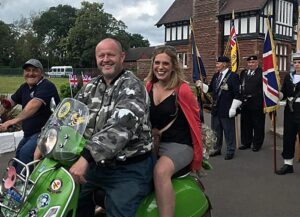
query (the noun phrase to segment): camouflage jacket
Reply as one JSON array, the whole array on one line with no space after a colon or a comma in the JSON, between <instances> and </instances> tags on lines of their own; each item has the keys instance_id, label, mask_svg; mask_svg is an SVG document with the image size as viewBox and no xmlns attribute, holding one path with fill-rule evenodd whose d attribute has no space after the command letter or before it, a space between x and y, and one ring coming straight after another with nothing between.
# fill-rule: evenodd
<instances>
[{"instance_id":1,"label":"camouflage jacket","mask_svg":"<svg viewBox=\"0 0 300 217\"><path fill-rule=\"evenodd\" d=\"M151 127L149 117L149 108L150 104L148 95L142 82L130 71L124 71L108 86L101 75L95 78L80 90L76 97L80 101L84 103L88 106L90 114L89 121L84 135L87 140L86 148L92 156L95 162L99 162L103 160L114 159L121 156L126 158L136 156L151 151L152 147L151 132Z\"/></svg>"}]
</instances>

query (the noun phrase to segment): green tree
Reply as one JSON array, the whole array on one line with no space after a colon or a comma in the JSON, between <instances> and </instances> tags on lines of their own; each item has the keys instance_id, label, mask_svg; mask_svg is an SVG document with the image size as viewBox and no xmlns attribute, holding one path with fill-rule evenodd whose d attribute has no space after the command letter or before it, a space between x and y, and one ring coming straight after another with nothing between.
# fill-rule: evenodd
<instances>
[{"instance_id":1,"label":"green tree","mask_svg":"<svg viewBox=\"0 0 300 217\"><path fill-rule=\"evenodd\" d=\"M35 58L40 60L43 64L45 67L45 59L43 50L42 43L38 37L32 32L28 31L28 32L19 37L16 42L15 55L15 57L16 63L18 67L22 65L25 61L31 58Z\"/></svg>"},{"instance_id":2,"label":"green tree","mask_svg":"<svg viewBox=\"0 0 300 217\"><path fill-rule=\"evenodd\" d=\"M149 41L147 39L143 39L145 38L140 34L132 34L130 38L130 43L129 41L130 47L130 48L139 47L149 47L150 45Z\"/></svg>"},{"instance_id":3,"label":"green tree","mask_svg":"<svg viewBox=\"0 0 300 217\"><path fill-rule=\"evenodd\" d=\"M1 46L0 53L0 66L6 66L10 65L10 61L12 56L13 55L15 46L14 47L15 41L15 33L12 28L12 25L5 24L4 22L0 20L0 48Z\"/></svg>"},{"instance_id":4,"label":"green tree","mask_svg":"<svg viewBox=\"0 0 300 217\"><path fill-rule=\"evenodd\" d=\"M82 2L82 7L78 12L78 16L75 23L75 26L70 29L66 43L67 48L67 52L71 61L75 67L95 67L94 52L95 47L100 40L107 37L112 37L118 34L118 32L123 30L126 28L125 24L121 21L116 20L112 15L104 12L103 8L103 4L97 3Z\"/></svg>"},{"instance_id":5,"label":"green tree","mask_svg":"<svg viewBox=\"0 0 300 217\"><path fill-rule=\"evenodd\" d=\"M33 24L32 26L33 30L37 33L38 38L42 41L45 48L45 54L47 58L50 58L52 63L61 64L65 62L66 53L65 46L65 42L70 28L74 26L76 18L77 9L68 5L60 5L50 8L49 10L42 13L33 20Z\"/></svg>"}]
</instances>

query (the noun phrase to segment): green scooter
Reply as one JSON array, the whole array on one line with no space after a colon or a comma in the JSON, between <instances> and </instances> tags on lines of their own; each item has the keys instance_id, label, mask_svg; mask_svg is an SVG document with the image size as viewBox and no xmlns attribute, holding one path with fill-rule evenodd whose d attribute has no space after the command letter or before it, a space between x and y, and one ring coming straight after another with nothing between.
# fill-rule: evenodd
<instances>
[{"instance_id":1,"label":"green scooter","mask_svg":"<svg viewBox=\"0 0 300 217\"><path fill-rule=\"evenodd\" d=\"M59 105L55 110L43 129L38 141L38 145L44 157L43 159L34 161L26 164L15 158L10 160L0 188L0 216L9 217L75 217L79 192L79 186L74 181L71 175L68 171L69 167L77 160L85 144L85 139L82 137L89 119L89 112L86 105L74 99L66 98ZM208 198L204 193L204 189L198 177L187 174L173 179L173 185L176 196L176 204L175 217L211 217L211 207ZM137 210L136 217L157 217L159 216L154 193L150 193L142 202ZM95 201L103 207L103 202L106 194L99 194L95 192ZM23 168L21 173L17 174L14 165L20 164Z\"/></svg>"}]
</instances>

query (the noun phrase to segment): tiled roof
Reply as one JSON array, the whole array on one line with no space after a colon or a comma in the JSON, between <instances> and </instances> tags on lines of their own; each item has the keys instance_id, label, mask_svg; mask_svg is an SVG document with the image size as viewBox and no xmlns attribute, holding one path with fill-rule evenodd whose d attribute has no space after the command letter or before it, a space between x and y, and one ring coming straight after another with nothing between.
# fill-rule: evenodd
<instances>
[{"instance_id":1,"label":"tiled roof","mask_svg":"<svg viewBox=\"0 0 300 217\"><path fill-rule=\"evenodd\" d=\"M189 20L191 16L192 18L193 8L193 0L175 0L173 3L161 18L156 24L157 27L160 27L161 25L175 22L180 21ZM231 14L233 10L237 13L240 12L258 10L262 9L267 2L269 0L224 0L220 7L220 11L219 15L222 15Z\"/></svg>"},{"instance_id":2,"label":"tiled roof","mask_svg":"<svg viewBox=\"0 0 300 217\"><path fill-rule=\"evenodd\" d=\"M265 4L266 4L268 0L226 0L228 1L224 1L224 4L220 6L220 15L231 14L233 10L238 13L239 12L249 11L258 10L262 9Z\"/></svg>"},{"instance_id":3,"label":"tiled roof","mask_svg":"<svg viewBox=\"0 0 300 217\"><path fill-rule=\"evenodd\" d=\"M125 62L129 62L136 61L142 58L148 58L150 59L154 50L155 47L141 47L137 48L130 48L126 53L125 58Z\"/></svg>"},{"instance_id":4,"label":"tiled roof","mask_svg":"<svg viewBox=\"0 0 300 217\"><path fill-rule=\"evenodd\" d=\"M191 16L192 18L193 4L193 0L175 0L168 10L166 12L157 23L156 26L159 27L164 24L171 23L178 21L180 21L189 20Z\"/></svg>"}]
</instances>

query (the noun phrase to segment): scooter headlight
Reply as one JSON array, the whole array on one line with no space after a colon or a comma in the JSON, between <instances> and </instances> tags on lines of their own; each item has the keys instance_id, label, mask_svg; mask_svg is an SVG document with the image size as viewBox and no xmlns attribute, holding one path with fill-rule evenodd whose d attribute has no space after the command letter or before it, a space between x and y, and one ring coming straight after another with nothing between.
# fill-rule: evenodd
<instances>
[{"instance_id":1,"label":"scooter headlight","mask_svg":"<svg viewBox=\"0 0 300 217\"><path fill-rule=\"evenodd\" d=\"M58 139L58 133L56 129L54 128L50 128L46 133L44 137L45 138L42 138L41 150L44 156L48 154L52 151L56 144Z\"/></svg>"}]
</instances>

